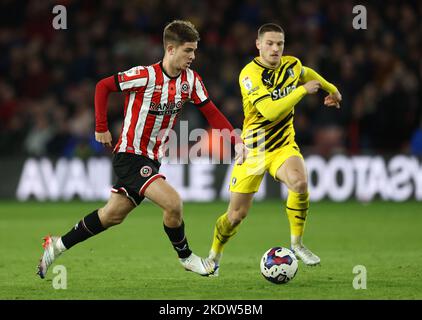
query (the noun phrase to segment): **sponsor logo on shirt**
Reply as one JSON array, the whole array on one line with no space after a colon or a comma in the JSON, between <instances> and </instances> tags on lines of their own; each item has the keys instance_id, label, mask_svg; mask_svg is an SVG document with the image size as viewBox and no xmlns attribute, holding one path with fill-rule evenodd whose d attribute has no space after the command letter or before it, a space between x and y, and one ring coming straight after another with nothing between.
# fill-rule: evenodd
<instances>
[{"instance_id":1,"label":"sponsor logo on shirt","mask_svg":"<svg viewBox=\"0 0 422 320\"><path fill-rule=\"evenodd\" d=\"M183 101L178 101L175 103L176 102L161 103L157 104L153 102L151 102L149 109L149 113L157 115L169 115L177 113L180 111L183 105Z\"/></svg>"},{"instance_id":2,"label":"sponsor logo on shirt","mask_svg":"<svg viewBox=\"0 0 422 320\"><path fill-rule=\"evenodd\" d=\"M247 76L242 79L243 86L244 86L247 91L251 90L253 85L252 86L252 82L250 78L248 77L250 76Z\"/></svg>"},{"instance_id":3,"label":"sponsor logo on shirt","mask_svg":"<svg viewBox=\"0 0 422 320\"><path fill-rule=\"evenodd\" d=\"M287 69L287 73L288 73L290 77L294 78L294 70L293 72L292 68L288 68L290 69Z\"/></svg>"},{"instance_id":4,"label":"sponsor logo on shirt","mask_svg":"<svg viewBox=\"0 0 422 320\"><path fill-rule=\"evenodd\" d=\"M249 91L248 92L247 94L249 95L253 93L259 89L259 87L257 86L253 88Z\"/></svg>"},{"instance_id":5,"label":"sponsor logo on shirt","mask_svg":"<svg viewBox=\"0 0 422 320\"><path fill-rule=\"evenodd\" d=\"M282 91L280 88L276 89L275 90L271 92L272 100L277 100L284 97L290 93L297 88L296 87L295 85L294 85L293 85L285 87Z\"/></svg>"}]
</instances>

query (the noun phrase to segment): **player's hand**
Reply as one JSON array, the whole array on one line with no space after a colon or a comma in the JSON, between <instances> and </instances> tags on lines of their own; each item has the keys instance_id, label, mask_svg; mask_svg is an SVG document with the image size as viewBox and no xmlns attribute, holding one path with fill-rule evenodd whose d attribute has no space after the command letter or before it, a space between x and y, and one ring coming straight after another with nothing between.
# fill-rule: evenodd
<instances>
[{"instance_id":1,"label":"player's hand","mask_svg":"<svg viewBox=\"0 0 422 320\"><path fill-rule=\"evenodd\" d=\"M112 137L110 131L105 131L107 132L95 132L95 140L100 143L104 146L112 147Z\"/></svg>"},{"instance_id":2,"label":"player's hand","mask_svg":"<svg viewBox=\"0 0 422 320\"><path fill-rule=\"evenodd\" d=\"M235 163L238 165L243 164L246 159L249 151L245 145L243 144L245 143L237 143L235 146Z\"/></svg>"},{"instance_id":3,"label":"player's hand","mask_svg":"<svg viewBox=\"0 0 422 320\"><path fill-rule=\"evenodd\" d=\"M321 87L321 83L319 81L315 80L311 80L311 81L306 82L303 86L306 90L308 94L313 94L317 92Z\"/></svg>"},{"instance_id":4,"label":"player's hand","mask_svg":"<svg viewBox=\"0 0 422 320\"><path fill-rule=\"evenodd\" d=\"M336 107L338 110L340 107L340 102L342 101L342 97L338 90L335 93L327 95L324 100L324 105L325 105L329 107Z\"/></svg>"}]
</instances>

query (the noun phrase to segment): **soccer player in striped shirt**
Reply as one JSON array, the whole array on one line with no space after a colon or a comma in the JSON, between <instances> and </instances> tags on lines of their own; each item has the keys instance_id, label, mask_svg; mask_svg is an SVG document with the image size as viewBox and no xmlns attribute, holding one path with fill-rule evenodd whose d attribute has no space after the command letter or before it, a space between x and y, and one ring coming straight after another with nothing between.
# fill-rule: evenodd
<instances>
[{"instance_id":1,"label":"soccer player in striped shirt","mask_svg":"<svg viewBox=\"0 0 422 320\"><path fill-rule=\"evenodd\" d=\"M163 60L150 66L138 66L99 81L95 92L96 140L106 146L112 146L112 137L107 124L107 99L110 92L120 91L125 94L124 121L122 131L114 149L113 168L118 179L112 190L111 196L105 206L94 211L83 218L66 234L60 237L48 236L44 238L44 251L38 266L39 277L44 278L50 265L61 253L79 243L113 226L121 223L129 213L146 197L163 209L163 219L164 229L178 255L180 262L185 269L207 277L214 272L214 262L210 259L200 257L191 252L185 233L182 212L182 202L178 193L165 179L163 175L159 173L160 161L164 154L165 143L185 102L191 101L204 115L213 128L233 130L232 126L211 101L200 76L189 67L195 58L199 34L191 22L176 20L164 27L163 40L165 52ZM246 152L241 138L233 134L230 139L235 146L237 161L242 162Z\"/></svg>"},{"instance_id":2,"label":"soccer player in striped shirt","mask_svg":"<svg viewBox=\"0 0 422 320\"><path fill-rule=\"evenodd\" d=\"M307 265L316 265L320 263L320 258L303 245L304 228L309 206L309 198L307 176L304 160L296 143L293 122L295 105L308 94L314 94L321 88L327 92L324 103L328 107L340 107L341 95L335 86L327 81L311 68L302 65L296 57L282 55L284 47L284 32L280 26L270 23L259 27L256 43L260 55L244 67L239 76L239 83L243 100L243 107L245 116L242 133L245 144L250 150L247 159L240 165L234 166L231 177L230 189L231 193L230 203L226 212L218 218L214 230L214 235L209 257L216 262L216 271L213 276L218 275L218 269L224 246L236 232L242 220L246 217L251 206L254 194L259 188L266 170L276 180L284 183L288 189L286 212L290 224L291 246L297 257Z\"/></svg>"}]
</instances>

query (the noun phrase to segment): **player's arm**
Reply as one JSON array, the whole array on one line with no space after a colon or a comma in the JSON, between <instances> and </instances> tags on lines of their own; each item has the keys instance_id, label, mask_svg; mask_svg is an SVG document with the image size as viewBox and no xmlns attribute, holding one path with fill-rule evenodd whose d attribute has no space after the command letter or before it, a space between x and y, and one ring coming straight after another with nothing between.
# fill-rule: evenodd
<instances>
[{"instance_id":1,"label":"player's arm","mask_svg":"<svg viewBox=\"0 0 422 320\"><path fill-rule=\"evenodd\" d=\"M112 92L122 91L125 92L136 91L147 84L148 80L148 73L147 69L141 66L137 66L126 71L117 73L113 76L108 77L101 80L97 83L95 93L95 118L96 122L95 129L95 140L106 146L112 146L112 137L107 125L107 107L108 95Z\"/></svg>"},{"instance_id":2,"label":"player's arm","mask_svg":"<svg viewBox=\"0 0 422 320\"><path fill-rule=\"evenodd\" d=\"M241 137L235 132L233 127L226 117L225 117L210 99L207 91L204 85L200 76L195 72L195 76L194 85L192 93L192 102L196 105L207 120L211 127L215 129L224 130L230 135L230 143L234 145L236 153L235 160L237 164L242 164L246 158L247 154L247 150L245 146ZM223 136L225 136L223 131Z\"/></svg>"},{"instance_id":3,"label":"player's arm","mask_svg":"<svg viewBox=\"0 0 422 320\"><path fill-rule=\"evenodd\" d=\"M272 100L271 96L262 83L262 88L259 93L263 93L264 94L259 94L257 99L252 98L252 103L262 115L265 119L272 121L279 119L282 115L290 112L294 107L308 92L304 86L300 86L284 97L276 100Z\"/></svg>"},{"instance_id":4,"label":"player's arm","mask_svg":"<svg viewBox=\"0 0 422 320\"><path fill-rule=\"evenodd\" d=\"M230 140L231 144L235 145L238 143L243 143L242 138L235 132L233 127L229 121L221 112L210 99L206 104L198 108L207 120L211 127L215 129L224 130L224 129L228 130L231 134Z\"/></svg>"},{"instance_id":5,"label":"player's arm","mask_svg":"<svg viewBox=\"0 0 422 320\"><path fill-rule=\"evenodd\" d=\"M275 100L273 100L270 93L260 78L254 72L242 71L239 77L239 83L243 98L247 97L251 103L261 114L266 120L274 121L278 119L283 115L288 114L301 99L307 94L315 93L319 88L317 82L311 82L297 88L282 98Z\"/></svg>"},{"instance_id":6,"label":"player's arm","mask_svg":"<svg viewBox=\"0 0 422 320\"><path fill-rule=\"evenodd\" d=\"M301 74L300 79L301 82L305 83L312 80L317 80L321 84L321 88L330 94L334 93L339 90L337 90L336 86L329 82L320 75L314 70L311 68L304 66L303 65Z\"/></svg>"},{"instance_id":7,"label":"player's arm","mask_svg":"<svg viewBox=\"0 0 422 320\"><path fill-rule=\"evenodd\" d=\"M194 84L191 96L191 100L193 104L197 106L206 119L212 128L221 130L226 129L231 133L230 142L234 145L239 143L243 143L243 141L239 135L237 135L228 119L224 116L211 100L209 97L208 93L202 80L198 73L194 72Z\"/></svg>"},{"instance_id":8,"label":"player's arm","mask_svg":"<svg viewBox=\"0 0 422 320\"><path fill-rule=\"evenodd\" d=\"M241 137L235 132L233 127L226 117L225 117L210 99L205 104L198 108L206 119L212 128L221 130L227 130L227 133L230 134L230 141L232 145L234 145L236 153L235 160L237 164L242 164L246 158L247 154L247 150L245 146Z\"/></svg>"},{"instance_id":9,"label":"player's arm","mask_svg":"<svg viewBox=\"0 0 422 320\"><path fill-rule=\"evenodd\" d=\"M110 92L114 92L118 91L115 81L114 77L110 76L99 81L96 86L95 91L95 139L104 145L112 147L112 137L110 131L108 130L107 115L107 103Z\"/></svg>"},{"instance_id":10,"label":"player's arm","mask_svg":"<svg viewBox=\"0 0 422 320\"><path fill-rule=\"evenodd\" d=\"M334 106L339 108L339 103L342 99L341 95L336 86L329 82L320 75L313 69L305 66L302 66L302 72L300 78L300 82L308 82L314 80L318 81L321 85L321 88L326 91L329 95L325 97L324 104L328 106Z\"/></svg>"}]
</instances>

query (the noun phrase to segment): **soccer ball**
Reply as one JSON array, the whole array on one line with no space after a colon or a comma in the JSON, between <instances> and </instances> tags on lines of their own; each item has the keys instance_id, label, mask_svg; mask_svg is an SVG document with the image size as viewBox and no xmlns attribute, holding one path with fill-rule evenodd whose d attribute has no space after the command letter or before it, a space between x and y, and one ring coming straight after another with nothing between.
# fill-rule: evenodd
<instances>
[{"instance_id":1,"label":"soccer ball","mask_svg":"<svg viewBox=\"0 0 422 320\"><path fill-rule=\"evenodd\" d=\"M298 267L298 262L296 257L292 251L286 248L282 247L273 247L265 252L261 260L260 265L261 273L267 280L276 284L281 284L286 283L293 279L297 273Z\"/></svg>"}]
</instances>

